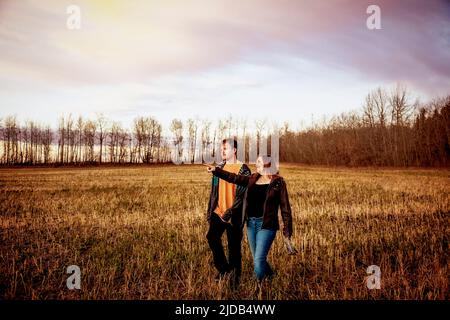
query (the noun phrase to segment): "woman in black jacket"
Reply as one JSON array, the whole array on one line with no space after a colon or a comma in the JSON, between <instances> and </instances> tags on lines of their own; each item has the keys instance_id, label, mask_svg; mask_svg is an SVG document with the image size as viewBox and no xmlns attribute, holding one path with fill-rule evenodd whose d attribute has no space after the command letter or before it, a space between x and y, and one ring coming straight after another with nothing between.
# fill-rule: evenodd
<instances>
[{"instance_id":1,"label":"woman in black jacket","mask_svg":"<svg viewBox=\"0 0 450 320\"><path fill-rule=\"evenodd\" d=\"M257 173L247 176L234 174L217 167L208 166L207 170L216 176L231 183L247 187L243 204L244 216L247 221L247 236L254 262L254 269L257 279L260 281L267 277L271 277L274 273L267 261L267 256L274 239L279 228L278 215L278 209L280 209L283 222L283 233L285 246L289 254L297 254L297 250L293 247L290 239L293 231L291 210L286 185L283 178L274 172L278 171L271 162L271 158L267 156L258 156L256 163Z\"/></svg>"}]
</instances>

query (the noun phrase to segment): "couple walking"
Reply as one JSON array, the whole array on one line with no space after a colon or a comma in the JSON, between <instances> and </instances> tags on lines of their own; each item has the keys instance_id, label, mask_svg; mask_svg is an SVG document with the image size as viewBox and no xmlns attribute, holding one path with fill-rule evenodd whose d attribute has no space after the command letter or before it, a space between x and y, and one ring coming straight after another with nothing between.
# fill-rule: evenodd
<instances>
[{"instance_id":1,"label":"couple walking","mask_svg":"<svg viewBox=\"0 0 450 320\"><path fill-rule=\"evenodd\" d=\"M268 156L258 156L256 163L257 173L252 174L247 165L238 161L236 156L238 147L236 139L223 139L221 147L222 163L217 166L208 166L207 171L213 174L210 197L208 205L207 216L209 227L207 239L213 255L214 264L219 272L215 280L219 280L229 273L231 286L234 290L238 287L241 274L241 245L244 225L247 221L247 236L254 263L254 271L259 285L263 279L272 277L274 272L267 261L267 256L279 226L278 217L278 210L280 209L283 222L283 233L285 246L289 254L297 253L290 240L293 231L291 210L286 185L282 177L277 174L277 169ZM227 235L228 245L228 261L225 255L222 243L222 236L225 231Z\"/></svg>"}]
</instances>

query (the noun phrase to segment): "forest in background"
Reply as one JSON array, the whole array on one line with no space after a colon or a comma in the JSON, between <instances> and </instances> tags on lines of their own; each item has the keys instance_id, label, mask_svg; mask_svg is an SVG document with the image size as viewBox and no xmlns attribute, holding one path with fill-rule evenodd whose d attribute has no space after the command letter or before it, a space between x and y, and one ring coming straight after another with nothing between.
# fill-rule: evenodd
<instances>
[{"instance_id":1,"label":"forest in background","mask_svg":"<svg viewBox=\"0 0 450 320\"><path fill-rule=\"evenodd\" d=\"M0 119L0 164L5 165L46 165L120 163L172 163L172 151L183 157L189 162L199 155L203 158L211 149L213 158L216 147L224 137L245 137L246 146L251 138L258 142L265 137L269 138L275 125L266 120L256 120L250 124L245 120L229 117L215 121L208 119L173 119L170 126L170 136L164 136L161 123L153 117L136 117L131 128L124 128L120 122L110 121L100 113L95 119L75 118L71 115L59 117L58 128L28 120L21 124L14 114ZM406 87L399 84L390 89L378 88L368 94L360 110L344 113L313 124L306 129L292 130L287 123L277 129L279 137L279 161L318 165L373 166L450 166L450 95L424 103L413 99Z\"/></svg>"}]
</instances>

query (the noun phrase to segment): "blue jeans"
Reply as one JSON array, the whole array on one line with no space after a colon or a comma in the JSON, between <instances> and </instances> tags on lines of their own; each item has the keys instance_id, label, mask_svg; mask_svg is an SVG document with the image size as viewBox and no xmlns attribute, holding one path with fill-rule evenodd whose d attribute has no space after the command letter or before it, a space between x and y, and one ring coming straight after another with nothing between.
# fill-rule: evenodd
<instances>
[{"instance_id":1,"label":"blue jeans","mask_svg":"<svg viewBox=\"0 0 450 320\"><path fill-rule=\"evenodd\" d=\"M267 261L267 256L274 239L276 235L276 230L266 229L261 229L263 218L249 217L247 224L247 235L249 244L253 258L254 264L254 269L257 279L261 280L272 275L274 273Z\"/></svg>"}]
</instances>

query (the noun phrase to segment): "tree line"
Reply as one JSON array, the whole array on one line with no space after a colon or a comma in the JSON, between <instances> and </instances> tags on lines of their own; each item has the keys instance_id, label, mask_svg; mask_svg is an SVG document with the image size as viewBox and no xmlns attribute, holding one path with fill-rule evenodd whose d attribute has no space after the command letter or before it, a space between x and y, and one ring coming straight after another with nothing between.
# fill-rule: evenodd
<instances>
[{"instance_id":1,"label":"tree line","mask_svg":"<svg viewBox=\"0 0 450 320\"><path fill-rule=\"evenodd\" d=\"M422 104L418 101L411 101L410 95L404 86L398 85L390 90L378 88L367 95L362 109L358 112L349 112L334 117L322 124L317 124L306 130L296 132L290 131L286 126L282 135L280 145L282 149L280 156L281 161L298 162L309 164L359 166L446 166L450 165L450 96L435 99L428 103Z\"/></svg>"},{"instance_id":2,"label":"tree line","mask_svg":"<svg viewBox=\"0 0 450 320\"><path fill-rule=\"evenodd\" d=\"M141 163L164 162L170 161L170 155L163 141L161 124L155 119L151 117L139 117L134 120L132 131L126 129L118 122L110 122L101 113L95 120L85 119L81 116L75 119L70 115L66 117L60 117L57 130L52 130L49 125L44 126L31 121L26 121L24 126L20 126L16 116L8 116L1 122L0 133L0 139L2 143L1 163L8 165L23 164L27 165L38 164L78 164L109 163Z\"/></svg>"},{"instance_id":3,"label":"tree line","mask_svg":"<svg viewBox=\"0 0 450 320\"><path fill-rule=\"evenodd\" d=\"M214 122L208 119L173 119L169 127L170 135L164 137L162 124L153 117L135 117L131 128L124 128L121 123L109 120L101 113L94 119L86 119L80 116L75 119L71 115L59 117L57 129L28 120L22 126L14 115L0 119L0 164L7 165L126 163L171 163L174 154L186 162L203 162L207 151L214 158L221 140L225 137L244 137L247 159L250 138L258 142L270 135L274 127L266 120L255 120L251 129L247 120L228 117ZM360 110L341 114L301 130L291 130L287 123L276 129L279 137L279 160L285 162L325 165L370 166L450 166L450 96L435 99L425 104L411 100L410 94L405 87L398 85L388 90L380 87L368 94Z\"/></svg>"}]
</instances>

